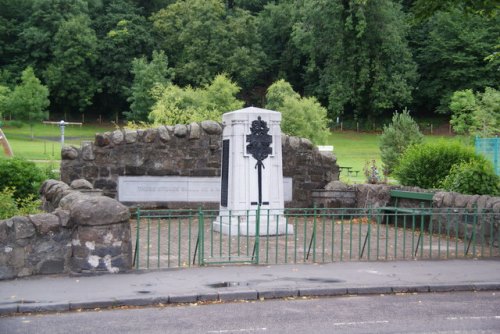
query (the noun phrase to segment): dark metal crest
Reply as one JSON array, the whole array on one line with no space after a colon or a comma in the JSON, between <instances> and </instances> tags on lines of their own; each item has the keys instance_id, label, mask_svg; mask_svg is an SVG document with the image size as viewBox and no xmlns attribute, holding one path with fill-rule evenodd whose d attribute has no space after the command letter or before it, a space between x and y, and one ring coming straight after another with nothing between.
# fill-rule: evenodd
<instances>
[{"instance_id":1,"label":"dark metal crest","mask_svg":"<svg viewBox=\"0 0 500 334\"><path fill-rule=\"evenodd\" d=\"M267 122L263 121L259 115L258 119L251 122L250 134L246 136L247 148L247 153L252 155L252 157L258 161L255 167L258 171L258 201L257 205L265 204L269 204L266 202L262 203L262 169L265 168L263 162L272 152L272 147L269 146L272 144L272 136L268 134L269 130L267 126Z\"/></svg>"},{"instance_id":2,"label":"dark metal crest","mask_svg":"<svg viewBox=\"0 0 500 334\"><path fill-rule=\"evenodd\" d=\"M247 145L247 153L251 154L253 158L257 160L257 165L263 165L262 162L264 160L272 153L272 149L270 146L272 142L272 136L268 134L269 130L267 126L267 122L263 121L259 115L257 120L252 121L252 124L250 130L251 134L246 136L246 142L250 144Z\"/></svg>"}]
</instances>

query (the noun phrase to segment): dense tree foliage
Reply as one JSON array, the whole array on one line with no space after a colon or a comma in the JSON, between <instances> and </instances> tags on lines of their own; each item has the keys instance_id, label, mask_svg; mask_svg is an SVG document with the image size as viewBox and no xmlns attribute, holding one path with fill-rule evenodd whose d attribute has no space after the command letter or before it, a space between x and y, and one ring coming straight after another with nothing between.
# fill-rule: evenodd
<instances>
[{"instance_id":1,"label":"dense tree foliage","mask_svg":"<svg viewBox=\"0 0 500 334\"><path fill-rule=\"evenodd\" d=\"M500 92L487 86L485 92L475 94L471 89L456 92L451 96L450 108L452 112L452 116L450 122L454 130L459 134L471 135L483 137L489 137L500 133Z\"/></svg>"},{"instance_id":2,"label":"dense tree foliage","mask_svg":"<svg viewBox=\"0 0 500 334\"><path fill-rule=\"evenodd\" d=\"M330 119L339 116L346 118L373 119L383 115L388 116L406 106L411 107L414 116L437 111L449 113L450 96L456 91L470 89L476 92L485 92L486 86L498 90L500 78L498 49L500 30L496 1L488 0L477 1L369 0L50 0L0 0L0 85L12 91L19 81L23 70L31 65L34 73L49 90L51 118L81 119L81 114L113 118L117 116L135 120L145 120L153 103L151 89L159 74L153 71L139 72L139 59L144 66L151 63L153 50L164 52L169 68L168 80L181 90L202 89L211 83L218 74L225 73L241 88L237 96L248 105L264 106L267 88L279 79L285 79L303 98L302 104L314 96L327 111Z\"/></svg>"},{"instance_id":3,"label":"dense tree foliage","mask_svg":"<svg viewBox=\"0 0 500 334\"><path fill-rule=\"evenodd\" d=\"M175 85L167 85L165 86L157 85L153 91L156 101L148 118L155 124L167 124L171 125L180 124L184 124L206 120L222 121L221 117L223 113L239 109L243 106L243 101L237 100L236 95L241 89L225 75L217 75L210 84L200 88L192 88L189 86L182 88Z\"/></svg>"},{"instance_id":4,"label":"dense tree foliage","mask_svg":"<svg viewBox=\"0 0 500 334\"><path fill-rule=\"evenodd\" d=\"M386 110L390 110L408 104L411 100L412 84L415 80L416 70L406 39L407 24L403 13L397 4L388 0L378 0L366 1L351 0L347 1L307 1L301 9L300 21L294 26L293 38L296 44L307 56L307 63L305 74L309 92L328 102L329 108L333 116L351 112L356 116L366 117L375 116Z\"/></svg>"},{"instance_id":5,"label":"dense tree foliage","mask_svg":"<svg viewBox=\"0 0 500 334\"><path fill-rule=\"evenodd\" d=\"M447 114L451 96L457 90L469 89L480 91L487 87L498 88L500 81L500 73L494 63L486 59L494 50L500 35L500 19L496 17L488 20L479 15L465 14L458 10L454 9L448 12L438 12L428 20L416 28L413 36L414 48L414 54L420 69L420 78L415 95L417 109L434 110Z\"/></svg>"},{"instance_id":6,"label":"dense tree foliage","mask_svg":"<svg viewBox=\"0 0 500 334\"><path fill-rule=\"evenodd\" d=\"M146 121L153 105L155 102L153 95L153 88L158 85L163 86L170 84L173 76L173 71L168 66L168 59L163 51L158 52L154 51L150 62L144 57L132 60L132 73L134 77L128 101L130 102L130 111L124 113L129 121Z\"/></svg>"},{"instance_id":7,"label":"dense tree foliage","mask_svg":"<svg viewBox=\"0 0 500 334\"><path fill-rule=\"evenodd\" d=\"M47 118L48 114L47 109L50 103L48 98L49 94L48 88L41 84L40 80L36 77L32 68L29 67L22 72L21 81L7 97L6 102L5 100L6 107L15 119L28 123L32 128L34 124ZM33 138L33 131L31 131L32 140Z\"/></svg>"},{"instance_id":8,"label":"dense tree foliage","mask_svg":"<svg viewBox=\"0 0 500 334\"><path fill-rule=\"evenodd\" d=\"M410 115L409 111L405 109L402 113L394 113L391 124L384 126L379 145L380 147L381 157L386 173L391 173L398 162L401 155L410 145L419 144L423 141L423 136L419 129L418 125Z\"/></svg>"},{"instance_id":9,"label":"dense tree foliage","mask_svg":"<svg viewBox=\"0 0 500 334\"><path fill-rule=\"evenodd\" d=\"M281 129L284 133L301 137L308 138L316 144L324 144L328 134L327 126L328 124L326 109L320 105L315 97L302 97L297 93L293 89L289 83L283 80L278 80L269 87L266 97L267 101L266 107L269 109L280 111L282 115Z\"/></svg>"}]
</instances>

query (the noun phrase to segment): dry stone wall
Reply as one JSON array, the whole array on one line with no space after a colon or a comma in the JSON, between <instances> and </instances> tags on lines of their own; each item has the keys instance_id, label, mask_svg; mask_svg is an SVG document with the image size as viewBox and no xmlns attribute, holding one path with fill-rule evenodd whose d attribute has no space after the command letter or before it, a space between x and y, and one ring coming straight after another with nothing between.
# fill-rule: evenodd
<instances>
[{"instance_id":1,"label":"dry stone wall","mask_svg":"<svg viewBox=\"0 0 500 334\"><path fill-rule=\"evenodd\" d=\"M129 221L130 217L129 209L115 200L101 195L93 190L86 180L75 180L70 187L61 181L47 180L42 186L41 191L43 208L49 212L25 216L17 216L0 222L0 280L39 274L77 273L82 272L90 273L107 272L113 273L130 269L132 264L132 252Z\"/></svg>"},{"instance_id":2,"label":"dry stone wall","mask_svg":"<svg viewBox=\"0 0 500 334\"><path fill-rule=\"evenodd\" d=\"M164 126L143 130L119 130L96 135L94 142L83 143L81 147L64 147L62 151L61 176L62 181L69 183L76 179L86 179L96 188L102 189L107 196L116 197L118 176L125 176L209 176L218 177L221 173L221 162L222 128L219 123L210 121L186 125ZM324 187L329 181L338 180L339 171L335 157L321 154L309 140L283 135L282 142L284 176L293 178L293 200L287 206L303 207L311 204L311 190ZM181 206L197 208L201 203L152 203L169 208Z\"/></svg>"},{"instance_id":3,"label":"dry stone wall","mask_svg":"<svg viewBox=\"0 0 500 334\"><path fill-rule=\"evenodd\" d=\"M433 211L432 222L426 222L428 228L437 233L447 231L450 235L469 238L473 228L477 229L477 234L485 237L485 242L490 242L498 247L500 240L500 197L494 197L486 195L466 195L453 192L446 192L438 191L434 193L432 204ZM334 180L323 189L314 191L313 196L314 204L322 208L356 208L365 209L391 206L395 206L395 199L390 196L390 190L399 190L415 192L430 192L428 190L415 187L393 186L382 184L358 184L349 186ZM397 206L401 208L420 208L420 200L407 199L399 199ZM479 222L474 223L474 214L480 214Z\"/></svg>"}]
</instances>

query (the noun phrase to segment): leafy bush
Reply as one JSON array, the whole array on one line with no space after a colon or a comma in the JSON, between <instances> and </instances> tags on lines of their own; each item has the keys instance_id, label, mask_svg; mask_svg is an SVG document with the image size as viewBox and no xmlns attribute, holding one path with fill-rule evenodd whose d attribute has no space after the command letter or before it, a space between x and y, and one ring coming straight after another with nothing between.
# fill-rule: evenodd
<instances>
[{"instance_id":1,"label":"leafy bush","mask_svg":"<svg viewBox=\"0 0 500 334\"><path fill-rule=\"evenodd\" d=\"M9 187L14 189L14 199L21 199L28 198L30 195L37 196L40 185L46 178L45 172L37 167L34 163L21 158L0 158L0 190Z\"/></svg>"},{"instance_id":2,"label":"leafy bush","mask_svg":"<svg viewBox=\"0 0 500 334\"><path fill-rule=\"evenodd\" d=\"M457 143L438 142L436 143L429 143L413 145L408 148L402 155L394 171L394 175L402 185L409 186L417 186L423 188L437 188L441 186L443 181L448 175L452 166L464 162L477 161L478 163L488 165L490 162L483 157L475 153L473 148L464 146Z\"/></svg>"},{"instance_id":3,"label":"leafy bush","mask_svg":"<svg viewBox=\"0 0 500 334\"><path fill-rule=\"evenodd\" d=\"M284 133L291 135L307 138L316 144L324 143L329 133L328 128L327 110L313 97L302 97L294 91L291 85L284 80L278 80L269 87L266 96L267 101L266 108L279 111L282 115L282 119L281 128Z\"/></svg>"},{"instance_id":4,"label":"leafy bush","mask_svg":"<svg viewBox=\"0 0 500 334\"><path fill-rule=\"evenodd\" d=\"M192 122L197 122L209 119L220 122L223 113L237 110L243 107L244 102L237 99L236 95L241 89L225 75L217 75L210 84L201 88L191 88L190 86L183 88L174 85L158 86L151 92L156 100L149 115L149 120L156 125L163 124L186 124Z\"/></svg>"},{"instance_id":5,"label":"leafy bush","mask_svg":"<svg viewBox=\"0 0 500 334\"><path fill-rule=\"evenodd\" d=\"M490 137L500 132L500 91L486 86L484 93L474 93L471 89L459 91L457 91L452 95L449 107L453 114L450 122L454 130L459 134L469 134L484 137Z\"/></svg>"},{"instance_id":6,"label":"leafy bush","mask_svg":"<svg viewBox=\"0 0 500 334\"><path fill-rule=\"evenodd\" d=\"M4 219L12 217L16 215L17 213L17 205L15 200L13 196L14 196L14 190L11 188L7 187L0 191L0 219Z\"/></svg>"},{"instance_id":7,"label":"leafy bush","mask_svg":"<svg viewBox=\"0 0 500 334\"><path fill-rule=\"evenodd\" d=\"M18 215L23 215L32 214L40 212L39 208L41 204L41 200L35 200L34 196L30 195L26 198L16 200L14 197L14 188L7 187L0 191L0 219L4 219L12 217Z\"/></svg>"},{"instance_id":8,"label":"leafy bush","mask_svg":"<svg viewBox=\"0 0 500 334\"><path fill-rule=\"evenodd\" d=\"M442 186L445 190L474 195L500 195L500 177L495 174L494 170L490 164L486 164L474 160L469 162L464 162L452 166L449 174L443 181Z\"/></svg>"},{"instance_id":9,"label":"leafy bush","mask_svg":"<svg viewBox=\"0 0 500 334\"><path fill-rule=\"evenodd\" d=\"M422 142L423 136L417 124L410 115L408 110L406 109L401 113L394 113L391 125L385 126L382 134L380 138L380 144L381 158L385 168L388 173L391 173L396 165L401 155L406 149L409 146L413 144L418 144Z\"/></svg>"}]
</instances>

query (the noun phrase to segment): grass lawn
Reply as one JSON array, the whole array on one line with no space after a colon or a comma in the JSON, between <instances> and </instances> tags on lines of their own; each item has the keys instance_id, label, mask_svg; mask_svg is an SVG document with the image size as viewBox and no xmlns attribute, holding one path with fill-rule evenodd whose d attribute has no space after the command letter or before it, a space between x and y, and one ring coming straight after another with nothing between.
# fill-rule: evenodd
<instances>
[{"instance_id":1,"label":"grass lawn","mask_svg":"<svg viewBox=\"0 0 500 334\"><path fill-rule=\"evenodd\" d=\"M380 134L351 131L336 131L331 133L325 145L333 145L338 165L345 167L349 166L355 171L359 171L357 175L348 176L346 172L341 173L341 180L348 183L362 183L366 181L363 170L366 163L375 160L377 165L381 170L382 165L380 157L379 144L379 138ZM60 162L60 126L39 124L34 127L35 140L30 139L30 128L26 125L20 128L5 126L1 128L7 137L15 155L34 161L41 166L52 165L57 169ZM115 126L111 124L101 126L91 125L85 125L81 127L72 125L65 128L65 144L80 146L81 142L87 140L93 141L96 133L100 133L114 130ZM460 140L456 137L443 137L426 135L424 139L433 141L439 138L446 140Z\"/></svg>"},{"instance_id":2,"label":"grass lawn","mask_svg":"<svg viewBox=\"0 0 500 334\"><path fill-rule=\"evenodd\" d=\"M339 131L330 133L327 145L334 145L334 153L337 158L337 164L340 166L348 166L359 172L357 176L353 175L349 176L345 172L341 173L341 180L348 183L362 183L366 181L363 171L366 163L374 159L380 170L382 169L382 164L380 156L379 143L380 134L376 133L367 133L351 131ZM424 141L434 141L438 140L453 141L464 141L457 137L447 136L425 135ZM389 182L394 182L394 180L389 179Z\"/></svg>"},{"instance_id":3,"label":"grass lawn","mask_svg":"<svg viewBox=\"0 0 500 334\"><path fill-rule=\"evenodd\" d=\"M29 126L25 125L21 128L5 126L1 128L8 139L15 156L22 157L31 160L45 160L57 162L60 160L60 153L61 147L60 140L61 132L59 126L55 125L49 125L39 124L34 126L34 133L35 139L31 141L31 131ZM114 125L107 125L99 126L91 125L79 126L71 125L65 127L65 144L80 146L81 142L87 140L93 141L96 133L115 130Z\"/></svg>"}]
</instances>

